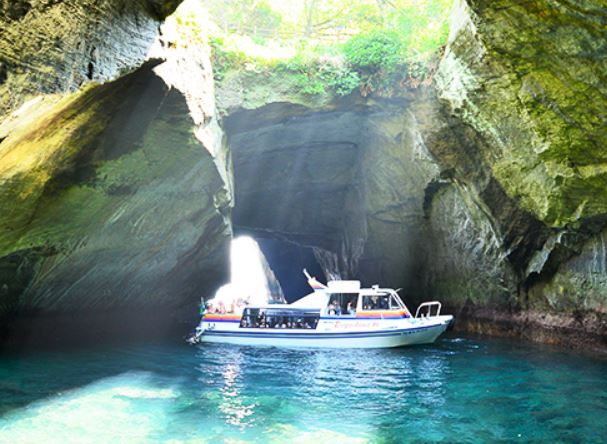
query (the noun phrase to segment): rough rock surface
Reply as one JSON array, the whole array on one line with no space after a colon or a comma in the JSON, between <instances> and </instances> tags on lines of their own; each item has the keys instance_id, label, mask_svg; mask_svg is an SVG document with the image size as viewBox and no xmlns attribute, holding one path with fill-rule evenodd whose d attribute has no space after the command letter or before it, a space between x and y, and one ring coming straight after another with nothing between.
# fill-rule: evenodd
<instances>
[{"instance_id":1,"label":"rough rock surface","mask_svg":"<svg viewBox=\"0 0 607 444\"><path fill-rule=\"evenodd\" d=\"M547 225L558 228L594 217L604 217L607 212L606 176L604 147L607 142L606 120L607 68L603 60L607 52L607 10L603 2L587 0L574 2L551 0L511 2L502 1L469 0L455 8L451 21L450 40L437 77L439 96L449 103L451 110L486 140L482 157L491 172L509 196Z\"/></svg>"},{"instance_id":2,"label":"rough rock surface","mask_svg":"<svg viewBox=\"0 0 607 444\"><path fill-rule=\"evenodd\" d=\"M73 91L89 81L105 81L114 78L121 73L141 65L157 35L160 21L175 9L181 1L169 0L77 0L1 0L0 5L0 120L11 110L21 105L23 101L39 94Z\"/></svg>"},{"instance_id":3,"label":"rough rock surface","mask_svg":"<svg viewBox=\"0 0 607 444\"><path fill-rule=\"evenodd\" d=\"M423 199L426 184L438 171L421 140L410 108L413 95L392 100L368 99L354 96L315 108L278 101L252 110L243 109L232 111L224 120L234 164L235 201L234 224L239 228L313 248L328 277L359 278L367 285L378 283L404 288L408 294L418 294L423 288L419 279L425 264L427 233L424 229Z\"/></svg>"},{"instance_id":4,"label":"rough rock surface","mask_svg":"<svg viewBox=\"0 0 607 444\"><path fill-rule=\"evenodd\" d=\"M403 91L396 98L308 96L279 76L260 78L256 72L226 73L216 94L223 122L216 117L209 63L175 49L172 61L146 65L127 75L122 72L140 66L157 35L158 21L179 2L106 0L102 2L42 1L0 2L0 119L33 95L81 90L62 99L49 95L30 102L0 126L0 309L2 313L105 309L138 310L151 304L175 309L198 299L201 281L209 285L220 278L226 244L231 235L230 206L235 195L234 222L239 229L311 248L327 275L362 278L363 283L403 287L410 303L429 297L440 299L457 315L459 328L607 349L607 192L605 147L607 140L607 8L600 0L459 0L453 9L450 39L432 86ZM115 82L83 87L91 80L104 81L119 77ZM224 143L223 128L228 135L232 153Z\"/></svg>"},{"instance_id":5,"label":"rough rock surface","mask_svg":"<svg viewBox=\"0 0 607 444\"><path fill-rule=\"evenodd\" d=\"M368 284L379 282L402 287L414 303L426 297L439 298L462 319L460 326L476 330L499 332L491 324L507 325L503 330L546 341L567 341L567 337L593 337L594 344L607 332L603 318L607 291L601 278L600 261L590 259L584 244L601 246L600 229L604 225L603 194L592 192L593 184L604 190L601 174L605 103L600 83L603 67L594 68L603 44L602 8L587 3L579 10L552 2L504 4L471 1L459 3L454 9L451 39L433 86L405 92L396 100L354 97L339 101L325 95L307 98L291 87L288 79L258 79L254 72L226 75L217 93L233 152L235 167L236 208L234 220L237 225L315 248L317 258L328 275L356 276ZM595 167L591 175L568 171L566 181L556 176L575 166L574 154ZM556 50L553 40L565 39L558 26L568 24L570 45ZM583 94L598 94L591 108L584 107ZM530 80L540 78L543 89L532 92ZM576 34L575 18L590 16ZM571 154L571 145L586 146L584 153ZM579 69L567 62L567 53L580 62ZM600 37L602 43L588 42L592 35ZM555 303L564 298L572 303ZM583 289L597 285L590 293ZM559 315L564 328L558 328Z\"/></svg>"},{"instance_id":6,"label":"rough rock surface","mask_svg":"<svg viewBox=\"0 0 607 444\"><path fill-rule=\"evenodd\" d=\"M443 107L441 120L448 128L428 131L428 147L441 165L442 175L467 194L468 210L483 215L486 221L468 231L469 235L489 224L494 234L490 250L500 254L486 254L486 237L479 232L477 248L470 244L462 262L478 261L480 270L488 270L505 261L513 283L500 299L482 284L470 290L464 313L475 322L467 322L467 327L483 331L500 330L491 325L508 325L503 330L546 341L576 342L567 338L588 337L605 349L607 288L603 278L607 270L601 260L602 230L607 219L607 202L604 147L607 141L607 93L604 80L607 73L603 60L607 51L607 9L601 1L572 2L549 0L520 2L469 0L457 2L452 15L449 42L434 83ZM441 143L449 131L461 143ZM456 284L454 294L462 297Z\"/></svg>"},{"instance_id":7,"label":"rough rock surface","mask_svg":"<svg viewBox=\"0 0 607 444\"><path fill-rule=\"evenodd\" d=\"M186 89L191 83L184 73L191 73L199 82L213 79L203 68L209 64L189 54L175 53L169 61L150 61L134 72L106 84L89 86L82 91L59 99L47 97L12 116L0 130L3 140L0 147L0 304L2 315L75 312L87 313L117 310L124 312L163 311L167 318L186 305L194 316L201 293L220 284L227 269L227 248L231 233L229 217L231 193L225 161L227 154L214 114L212 86L203 94Z\"/></svg>"}]
</instances>

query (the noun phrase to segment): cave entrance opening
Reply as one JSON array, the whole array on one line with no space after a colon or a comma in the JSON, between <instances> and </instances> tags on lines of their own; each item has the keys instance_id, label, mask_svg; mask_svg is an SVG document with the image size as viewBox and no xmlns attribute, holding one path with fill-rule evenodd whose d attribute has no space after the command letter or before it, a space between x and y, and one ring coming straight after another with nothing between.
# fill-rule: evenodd
<instances>
[{"instance_id":1,"label":"cave entrance opening","mask_svg":"<svg viewBox=\"0 0 607 444\"><path fill-rule=\"evenodd\" d=\"M360 159L367 109L357 109L352 103L343 103L337 108L316 110L300 105L285 103L272 103L253 110L237 110L224 117L223 124L232 157L235 201L232 218L235 235L246 234L256 239L289 302L311 292L301 271L305 268L319 279L355 277L354 266L347 269L342 264L356 261L360 244L364 242L364 227L366 223Z\"/></svg>"},{"instance_id":2,"label":"cave entrance opening","mask_svg":"<svg viewBox=\"0 0 607 444\"><path fill-rule=\"evenodd\" d=\"M285 298L290 303L312 292L306 279L302 272L304 268L320 280L326 280L324 271L315 256L312 248L284 240L267 237L256 236L247 231L235 228L235 238L251 238L256 242L264 257L267 264L281 288ZM232 267L238 266L237 262L232 261Z\"/></svg>"}]
</instances>

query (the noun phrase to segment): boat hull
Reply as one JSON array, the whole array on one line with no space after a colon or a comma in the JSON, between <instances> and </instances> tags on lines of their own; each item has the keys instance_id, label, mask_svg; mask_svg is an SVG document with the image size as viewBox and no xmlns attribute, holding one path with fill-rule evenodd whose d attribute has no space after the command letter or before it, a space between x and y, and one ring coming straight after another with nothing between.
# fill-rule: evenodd
<instances>
[{"instance_id":1,"label":"boat hull","mask_svg":"<svg viewBox=\"0 0 607 444\"><path fill-rule=\"evenodd\" d=\"M215 329L205 330L199 338L199 342L208 343L223 343L252 346L300 347L313 348L391 348L411 345L433 343L446 329L453 318L450 316L440 316L433 320L428 320L401 328L395 328L382 330L319 332L320 331L299 330L289 331L285 330L251 329Z\"/></svg>"}]
</instances>

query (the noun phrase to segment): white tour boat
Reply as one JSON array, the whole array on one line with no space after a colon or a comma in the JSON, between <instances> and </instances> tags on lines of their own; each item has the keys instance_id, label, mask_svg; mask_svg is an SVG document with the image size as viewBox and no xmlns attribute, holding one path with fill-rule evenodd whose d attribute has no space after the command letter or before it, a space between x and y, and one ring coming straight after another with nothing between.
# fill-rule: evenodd
<instances>
[{"instance_id":1,"label":"white tour boat","mask_svg":"<svg viewBox=\"0 0 607 444\"><path fill-rule=\"evenodd\" d=\"M441 305L438 301L426 302L420 305L413 317L395 290L376 286L361 289L359 281L330 281L326 287L303 270L314 292L290 304L268 304L264 306L233 306L227 309L223 306L218 310L210 306L204 313L191 342L202 342L291 347L372 348L398 347L409 345L431 343L445 330L453 319L453 315L440 315Z\"/></svg>"}]
</instances>

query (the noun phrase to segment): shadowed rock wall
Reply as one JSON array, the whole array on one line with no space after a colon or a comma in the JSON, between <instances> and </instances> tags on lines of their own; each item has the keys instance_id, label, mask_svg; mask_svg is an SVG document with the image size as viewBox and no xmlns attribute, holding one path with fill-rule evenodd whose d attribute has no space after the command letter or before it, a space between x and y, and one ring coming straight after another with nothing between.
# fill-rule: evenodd
<instances>
[{"instance_id":1,"label":"shadowed rock wall","mask_svg":"<svg viewBox=\"0 0 607 444\"><path fill-rule=\"evenodd\" d=\"M430 297L442 300L457 315L459 328L607 348L605 230L607 219L607 182L605 178L606 102L607 9L599 0L460 0L453 9L450 39L432 86L403 91L394 98L309 96L280 76L260 77L254 72L226 72L216 94L204 51L159 51L160 65L149 63L127 76L123 71L139 67L157 36L158 21L178 2L35 2L0 2L0 117L38 94L81 90L61 99L50 95L31 102L0 125L0 299L2 313L106 309L137 310L150 305L170 307L168 314L197 301L202 286L221 280L223 249L231 235L230 207L235 194L234 223L243 230L312 248L327 276L356 277L365 283L402 287L410 303ZM88 81L118 78L116 82L86 87ZM223 113L223 122L215 115L215 96ZM228 132L234 164L222 133Z\"/></svg>"},{"instance_id":2,"label":"shadowed rock wall","mask_svg":"<svg viewBox=\"0 0 607 444\"><path fill-rule=\"evenodd\" d=\"M314 248L317 258L328 276L360 279L367 285L378 283L405 288L408 295L416 295L423 291L420 278L424 268L428 238L424 228L423 200L425 184L438 170L429 156L416 128L415 119L409 108L413 96L390 100L370 101L355 97L336 101L320 109L285 103L275 103L255 109L234 111L224 119L233 158L236 196L235 200L234 223L240 228Z\"/></svg>"}]
</instances>

